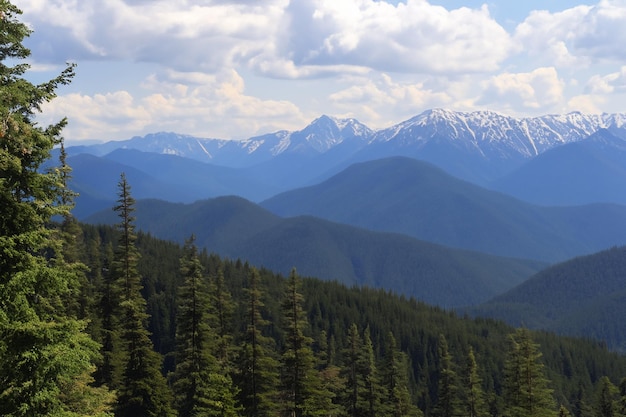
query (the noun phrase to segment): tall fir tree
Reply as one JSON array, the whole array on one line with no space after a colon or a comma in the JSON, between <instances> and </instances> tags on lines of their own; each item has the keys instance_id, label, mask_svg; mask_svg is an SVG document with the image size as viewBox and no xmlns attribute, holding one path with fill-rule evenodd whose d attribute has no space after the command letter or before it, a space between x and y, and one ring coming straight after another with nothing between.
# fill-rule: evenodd
<instances>
[{"instance_id":1,"label":"tall fir tree","mask_svg":"<svg viewBox=\"0 0 626 417\"><path fill-rule=\"evenodd\" d=\"M74 75L74 65L69 65L58 77L36 86L23 77L30 66L24 62L31 53L22 43L32 32L18 19L21 11L7 0L0 0L0 415L9 417L28 416L59 416L107 415L107 403L112 397L105 388L91 388L93 364L98 355L98 346L85 332L86 323L76 317L66 304L79 290L80 277L76 263L63 253L63 242L58 233L47 227L55 216L67 216L71 207L70 194L63 181L63 167L44 171L42 164L48 159L54 146L62 144L61 132L66 123L66 119L45 128L38 126L33 120L43 104L55 98L57 87L69 83Z\"/></svg>"},{"instance_id":2,"label":"tall fir tree","mask_svg":"<svg viewBox=\"0 0 626 417\"><path fill-rule=\"evenodd\" d=\"M211 305L202 266L199 259L193 235L185 244L181 261L181 272L185 280L178 293L178 310L176 328L176 367L172 380L178 417L209 416L234 417L238 415L234 397L236 393L230 375L224 372L213 352L217 348L218 337L214 329L209 326L213 321L210 316Z\"/></svg>"},{"instance_id":3,"label":"tall fir tree","mask_svg":"<svg viewBox=\"0 0 626 417\"><path fill-rule=\"evenodd\" d=\"M384 415L392 417L418 417L422 416L421 411L412 402L409 387L409 370L408 359L406 354L398 350L397 343L393 333L389 332L386 341L385 351L381 373L381 384L384 395L382 400L384 408Z\"/></svg>"},{"instance_id":4,"label":"tall fir tree","mask_svg":"<svg viewBox=\"0 0 626 417\"><path fill-rule=\"evenodd\" d=\"M345 391L342 397L342 403L348 415L352 417L359 417L361 411L359 408L359 400L364 389L361 379L359 366L362 342L356 323L352 323L348 330L347 335L346 347L342 353L343 359L343 365L341 373L345 380Z\"/></svg>"},{"instance_id":5,"label":"tall fir tree","mask_svg":"<svg viewBox=\"0 0 626 417\"><path fill-rule=\"evenodd\" d=\"M544 365L541 361L542 355L537 344L533 341L529 330L520 327L514 334L509 335L510 346L505 363L504 376L504 390L505 412L507 416L516 417L548 417L555 416L557 412L556 405L552 392L549 386L550 382L545 375Z\"/></svg>"},{"instance_id":6,"label":"tall fir tree","mask_svg":"<svg viewBox=\"0 0 626 417\"><path fill-rule=\"evenodd\" d=\"M618 390L608 377L604 376L599 380L596 395L595 413L596 417L620 417L624 415L618 413L618 405L616 399L618 392Z\"/></svg>"},{"instance_id":7,"label":"tall fir tree","mask_svg":"<svg viewBox=\"0 0 626 417\"><path fill-rule=\"evenodd\" d=\"M282 392L281 399L283 415L291 417L321 416L326 415L328 410L333 408L331 403L332 395L329 391L324 389L318 372L316 368L316 360L312 347L313 339L305 333L309 331L309 326L305 311L303 309L303 297L300 291L301 282L296 270L292 269L287 281L286 289L282 304L282 315L285 338L284 349L281 359L281 380Z\"/></svg>"},{"instance_id":8,"label":"tall fir tree","mask_svg":"<svg viewBox=\"0 0 626 417\"><path fill-rule=\"evenodd\" d=\"M358 406L361 411L360 415L363 417L375 417L381 413L381 398L382 388L378 371L373 344L371 338L369 325L363 332L363 342L358 363L359 373L363 380L363 385L362 396L358 402Z\"/></svg>"},{"instance_id":9,"label":"tall fir tree","mask_svg":"<svg viewBox=\"0 0 626 417\"><path fill-rule=\"evenodd\" d=\"M440 333L437 347L438 351L438 358L439 364L438 369L437 400L433 412L436 417L453 417L460 414L460 407L458 395L457 375L454 366L453 360L448 347L447 341L444 335Z\"/></svg>"},{"instance_id":10,"label":"tall fir tree","mask_svg":"<svg viewBox=\"0 0 626 417\"><path fill-rule=\"evenodd\" d=\"M273 339L264 334L264 330L271 324L262 315L264 304L262 300L263 294L261 287L261 278L259 272L255 267L248 270L248 281L244 299L246 304L246 321L244 334L237 360L237 385L240 390L238 394L239 402L243 408L243 415L250 417L274 417L278 414L279 362L274 356L275 344Z\"/></svg>"},{"instance_id":11,"label":"tall fir tree","mask_svg":"<svg viewBox=\"0 0 626 417\"><path fill-rule=\"evenodd\" d=\"M118 224L119 238L112 267L112 271L120 296L120 311L119 324L121 331L119 339L120 345L118 351L120 368L113 371L119 375L114 381L119 380L119 384L114 386L118 392L117 417L133 417L137 416L154 417L168 417L174 415L171 405L171 393L161 372L162 357L154 351L147 327L148 315L146 311L146 302L141 293L141 277L137 268L139 253L135 245L136 239L133 211L135 202L131 194L131 190L124 174L121 174L117 204L114 208L121 220Z\"/></svg>"},{"instance_id":12,"label":"tall fir tree","mask_svg":"<svg viewBox=\"0 0 626 417\"><path fill-rule=\"evenodd\" d=\"M473 349L470 345L466 360L466 364L463 377L464 387L463 403L462 407L464 411L464 415L468 417L488 417L488 412L487 405L485 399L485 394L482 388L482 381L478 372L478 367Z\"/></svg>"},{"instance_id":13,"label":"tall fir tree","mask_svg":"<svg viewBox=\"0 0 626 417\"><path fill-rule=\"evenodd\" d=\"M217 336L215 355L223 372L229 373L233 370L231 365L233 352L233 337L232 320L235 309L235 304L225 282L223 269L220 265L215 275L212 286L214 294L213 298L214 322L214 326L216 330Z\"/></svg>"}]
</instances>

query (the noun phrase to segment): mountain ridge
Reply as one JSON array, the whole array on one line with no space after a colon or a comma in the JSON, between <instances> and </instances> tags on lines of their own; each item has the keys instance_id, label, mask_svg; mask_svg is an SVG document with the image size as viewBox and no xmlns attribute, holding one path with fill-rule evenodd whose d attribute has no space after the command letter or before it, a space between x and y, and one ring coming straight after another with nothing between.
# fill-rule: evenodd
<instances>
[{"instance_id":1,"label":"mountain ridge","mask_svg":"<svg viewBox=\"0 0 626 417\"><path fill-rule=\"evenodd\" d=\"M151 133L142 137L136 136L127 140L106 142L102 144L70 147L80 151L103 155L116 148L125 147L160 153L174 153L178 155L218 163L221 149L236 146L244 153L250 155L270 148L272 156L288 151L292 146L296 148L306 141L316 152L324 152L350 138L362 138L365 144L404 139L408 137L398 133L410 129L427 129L414 135L414 139L424 140L443 134L455 140L470 139L471 146L480 148L479 143L501 143L508 138L512 145L517 141L516 153L531 157L559 144L580 140L603 128L621 131L625 129L626 115L620 113L586 114L575 112L559 115L547 115L536 117L515 118L490 111L461 112L437 108L425 111L411 118L386 128L373 130L353 118L339 118L323 114L301 130L293 131L282 130L242 140L204 138L170 132ZM202 144L203 149L199 152L190 143ZM168 146L177 141L181 146L177 149ZM170 143L161 143L167 137Z\"/></svg>"}]
</instances>

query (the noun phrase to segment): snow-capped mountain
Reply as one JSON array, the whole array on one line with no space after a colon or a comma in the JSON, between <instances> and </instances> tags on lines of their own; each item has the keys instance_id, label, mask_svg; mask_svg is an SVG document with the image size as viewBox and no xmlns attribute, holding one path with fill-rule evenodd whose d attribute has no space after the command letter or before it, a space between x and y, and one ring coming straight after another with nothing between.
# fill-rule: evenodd
<instances>
[{"instance_id":1,"label":"snow-capped mountain","mask_svg":"<svg viewBox=\"0 0 626 417\"><path fill-rule=\"evenodd\" d=\"M173 133L157 133L122 141L107 142L103 144L68 148L70 154L87 153L102 156L116 149L124 148L163 154L170 154L228 167L243 168L269 163L278 157L290 159L315 158L318 162L327 155L334 165L344 167L349 163L396 155L413 157L431 162L459 177L484 184L505 175L532 158L558 146L583 140L601 129L606 129L619 138L626 139L626 114L588 115L576 112L563 115L550 115L528 118L515 118L488 111L460 112L441 109L433 109L388 128L375 131L354 119L341 119L323 115L300 131L280 131L239 141L201 138ZM329 167L330 163L326 161L319 166Z\"/></svg>"},{"instance_id":2,"label":"snow-capped mountain","mask_svg":"<svg viewBox=\"0 0 626 417\"><path fill-rule=\"evenodd\" d=\"M131 149L155 153L176 155L205 162L234 167L247 166L267 160L286 152L315 155L323 153L344 142L356 142L365 144L372 134L372 130L355 119L341 119L323 115L301 130L292 132L284 130L239 141L233 140L200 138L188 135L166 132L155 133L122 141L112 141L96 145L71 147L67 150L72 154L87 153L99 156L105 155L117 149Z\"/></svg>"},{"instance_id":3,"label":"snow-capped mountain","mask_svg":"<svg viewBox=\"0 0 626 417\"><path fill-rule=\"evenodd\" d=\"M564 115L549 115L531 118L514 118L487 111L465 112L457 112L440 109L434 109L425 112L411 119L375 133L372 142L385 142L394 141L399 144L413 146L424 146L433 142L446 142L470 152L476 152L488 157L533 157L558 145L582 140L602 128L611 128L624 130L624 120L626 115L615 114L587 115L575 112Z\"/></svg>"}]
</instances>

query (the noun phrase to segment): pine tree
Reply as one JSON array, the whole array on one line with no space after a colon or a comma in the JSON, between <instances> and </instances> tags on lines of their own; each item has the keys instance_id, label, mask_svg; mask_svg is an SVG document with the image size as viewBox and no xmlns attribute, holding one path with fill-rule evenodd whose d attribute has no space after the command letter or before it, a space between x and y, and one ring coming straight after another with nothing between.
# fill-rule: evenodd
<instances>
[{"instance_id":1,"label":"pine tree","mask_svg":"<svg viewBox=\"0 0 626 417\"><path fill-rule=\"evenodd\" d=\"M393 333L389 332L387 338L385 352L381 374L382 378L382 384L384 395L383 400L384 410L384 414L391 417L416 417L422 415L421 411L411 402L411 397L409 389L408 364L407 355L399 351Z\"/></svg>"},{"instance_id":2,"label":"pine tree","mask_svg":"<svg viewBox=\"0 0 626 417\"><path fill-rule=\"evenodd\" d=\"M571 413L567 409L565 406L561 405L559 408L558 417L571 417Z\"/></svg>"},{"instance_id":3,"label":"pine tree","mask_svg":"<svg viewBox=\"0 0 626 417\"><path fill-rule=\"evenodd\" d=\"M116 370L121 369L121 365L119 351L121 345L120 340L119 309L120 295L116 285L114 272L112 269L112 264L114 257L113 245L109 242L105 248L105 257L102 268L102 273L100 285L96 290L96 309L100 324L100 336L102 360L98 365L95 375L95 380L98 385L106 385L113 387L120 385L119 378L116 378ZM100 273L95 272L96 276Z\"/></svg>"},{"instance_id":4,"label":"pine tree","mask_svg":"<svg viewBox=\"0 0 626 417\"><path fill-rule=\"evenodd\" d=\"M467 417L486 417L488 413L485 399L485 395L481 387L482 382L478 373L478 367L472 346L470 346L466 361L466 365L464 377L464 385L465 391L463 408Z\"/></svg>"},{"instance_id":5,"label":"pine tree","mask_svg":"<svg viewBox=\"0 0 626 417\"><path fill-rule=\"evenodd\" d=\"M278 370L280 362L273 356L274 346L274 341L262 333L270 324L262 315L263 304L262 299L263 293L261 289L260 275L257 269L253 268L248 273L248 285L245 289L246 315L246 326L242 343L237 360L237 385L240 390L238 395L239 401L243 408L243 415L251 417L273 417L277 415L277 409L279 378Z\"/></svg>"},{"instance_id":6,"label":"pine tree","mask_svg":"<svg viewBox=\"0 0 626 417\"><path fill-rule=\"evenodd\" d=\"M509 337L510 345L505 365L504 395L506 414L512 417L547 417L556 415L556 405L549 386L549 382L544 373L544 366L541 362L541 355L538 344L534 343L528 329L519 329Z\"/></svg>"},{"instance_id":7,"label":"pine tree","mask_svg":"<svg viewBox=\"0 0 626 417\"><path fill-rule=\"evenodd\" d=\"M449 351L446 338L443 334L440 334L438 344L438 359L439 361L438 374L437 400L433 414L439 417L452 417L459 414L459 408L457 378L456 372L454 371L452 357Z\"/></svg>"},{"instance_id":8,"label":"pine tree","mask_svg":"<svg viewBox=\"0 0 626 417\"><path fill-rule=\"evenodd\" d=\"M359 399L362 395L361 393L364 388L360 376L359 364L362 344L357 325L353 323L348 330L347 339L347 345L343 353L343 362L342 375L345 379L346 383L345 385L346 389L343 398L343 404L348 415L352 417L356 417L360 416Z\"/></svg>"},{"instance_id":9,"label":"pine tree","mask_svg":"<svg viewBox=\"0 0 626 417\"><path fill-rule=\"evenodd\" d=\"M359 359L359 372L363 380L363 386L362 395L358 402L358 408L362 410L360 415L364 417L376 417L381 411L381 394L382 390L375 357L373 344L371 339L369 326L363 331L363 341L362 348Z\"/></svg>"},{"instance_id":10,"label":"pine tree","mask_svg":"<svg viewBox=\"0 0 626 417\"><path fill-rule=\"evenodd\" d=\"M617 417L617 406L616 401L617 389L607 376L603 376L599 381L596 395L595 414L598 417Z\"/></svg>"},{"instance_id":11,"label":"pine tree","mask_svg":"<svg viewBox=\"0 0 626 417\"><path fill-rule=\"evenodd\" d=\"M218 416L231 417L238 416L234 398L235 392L230 375L223 373L217 359L212 352L217 344L217 336L209 324L213 320L209 317L211 307L202 269L193 235L185 244L183 257L181 261L181 272L186 281L179 290L176 332L177 345L176 354L176 368L172 379L178 417L205 416Z\"/></svg>"},{"instance_id":12,"label":"pine tree","mask_svg":"<svg viewBox=\"0 0 626 417\"><path fill-rule=\"evenodd\" d=\"M225 282L223 268L219 267L213 283L214 300L213 305L214 305L215 327L217 331L216 356L223 372L229 373L231 369L232 352L233 348L233 332L231 323L235 308L235 304Z\"/></svg>"},{"instance_id":13,"label":"pine tree","mask_svg":"<svg viewBox=\"0 0 626 417\"><path fill-rule=\"evenodd\" d=\"M117 249L115 253L112 273L116 280L119 291L121 316L119 317L120 335L119 362L122 366L117 370L119 383L116 387L119 399L116 410L116 417L133 417L137 416L154 417L165 417L173 415L171 407L171 393L161 372L161 357L154 349L147 330L148 315L146 311L146 302L141 293L141 279L137 267L139 254L135 244L136 238L133 213L135 202L130 193L130 187L123 173L118 184L119 190L118 203L114 208L121 220L117 227L120 233Z\"/></svg>"},{"instance_id":14,"label":"pine tree","mask_svg":"<svg viewBox=\"0 0 626 417\"><path fill-rule=\"evenodd\" d=\"M316 361L312 348L312 338L306 335L308 328L308 322L303 307L303 297L300 292L301 280L293 268L288 278L286 290L282 305L283 319L285 338L285 345L281 360L281 376L283 415L288 416L299 417L325 415L328 410L333 408L331 402L332 394L323 388L319 374L316 369Z\"/></svg>"},{"instance_id":15,"label":"pine tree","mask_svg":"<svg viewBox=\"0 0 626 417\"><path fill-rule=\"evenodd\" d=\"M111 396L105 387L98 389L91 387L93 364L98 355L98 345L85 333L86 323L77 319L65 305L79 290L78 263L71 264L63 253L63 244L58 232L47 228L54 217L68 215L72 203L62 198L69 193L64 186L62 168L44 170L42 164L49 158L53 147L62 143L61 132L66 123L65 119L44 129L32 120L43 104L53 99L58 86L68 84L74 75L74 65L69 65L58 77L39 85L33 85L23 77L30 65L21 62L31 55L21 42L32 32L17 18L22 12L7 0L0 0L0 415L8 417L62 415L106 415Z\"/></svg>"},{"instance_id":16,"label":"pine tree","mask_svg":"<svg viewBox=\"0 0 626 417\"><path fill-rule=\"evenodd\" d=\"M344 409L342 405L338 403L339 396L345 389L345 380L340 376L341 369L335 364L334 341L333 337L329 339L325 330L321 330L318 342L319 350L317 355L318 367L323 389L327 391L330 395L330 402L328 411L328 415L335 416L344 415Z\"/></svg>"}]
</instances>

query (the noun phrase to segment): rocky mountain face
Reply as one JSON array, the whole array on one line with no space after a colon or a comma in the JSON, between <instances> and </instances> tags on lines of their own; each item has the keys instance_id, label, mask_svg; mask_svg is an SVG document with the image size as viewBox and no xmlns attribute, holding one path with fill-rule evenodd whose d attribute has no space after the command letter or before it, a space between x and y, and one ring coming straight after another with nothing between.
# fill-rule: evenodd
<instances>
[{"instance_id":1,"label":"rocky mountain face","mask_svg":"<svg viewBox=\"0 0 626 417\"><path fill-rule=\"evenodd\" d=\"M626 140L626 114L589 115L577 113L526 118L514 118L487 111L458 112L441 109L433 109L391 127L375 131L354 119L340 119L323 115L300 131L280 131L239 141L201 138L173 133L157 133L122 141L113 141L102 144L68 148L70 154L87 153L102 157L116 149L132 149L148 152L175 155L225 167L246 168L280 159L315 160L318 165L328 169L336 165L334 173L353 163L388 156L407 156L424 160L439 166L454 175L483 185L510 173L527 161L558 146L583 140L603 128L622 140ZM326 155L333 161L323 162Z\"/></svg>"}]
</instances>

